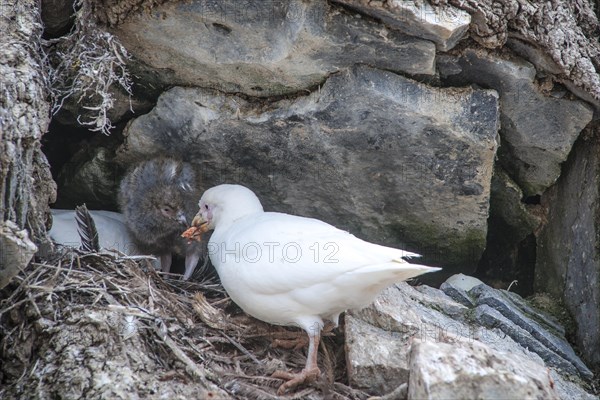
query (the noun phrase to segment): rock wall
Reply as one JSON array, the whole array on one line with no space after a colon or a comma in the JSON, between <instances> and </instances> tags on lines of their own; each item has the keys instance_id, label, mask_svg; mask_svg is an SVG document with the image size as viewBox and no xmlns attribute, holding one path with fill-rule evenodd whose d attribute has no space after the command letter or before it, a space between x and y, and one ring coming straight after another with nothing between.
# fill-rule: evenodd
<instances>
[{"instance_id":1,"label":"rock wall","mask_svg":"<svg viewBox=\"0 0 600 400\"><path fill-rule=\"evenodd\" d=\"M159 154L177 157L196 164L207 187L222 182L237 182L253 187L269 209L321 218L368 240L425 254L424 262L445 267L444 273L476 271L506 288L516 278L522 294L532 293L534 268L537 288L567 299L576 321L581 352L597 354L598 296L593 288L582 289L583 283L594 281L598 269L595 257L595 192L583 183L594 178L594 145L573 147L600 107L600 82L595 66L600 64L596 16L587 0L524 3L516 0L490 1L453 0L368 2L359 0L263 2L207 1L104 1L90 3L100 24L132 53L128 65L135 76L137 89L131 104L135 116L123 129L123 145L80 153L59 174L65 200L89 199L109 205L122 170L132 162ZM117 100L121 123L130 118L128 100ZM78 109L71 109L63 124L74 123Z\"/></svg>"},{"instance_id":2,"label":"rock wall","mask_svg":"<svg viewBox=\"0 0 600 400\"><path fill-rule=\"evenodd\" d=\"M122 162L164 154L183 158L200 166L206 187L225 182L243 183L257 191L267 209L321 218L370 240L391 245L407 244L413 250L439 256L438 261L449 267L474 267L485 245L491 174L497 145L498 106L496 93L488 90L454 89L439 89L420 84L392 73L365 67L357 67L330 77L320 90L305 97L268 104L268 109L235 96L227 96L202 89L175 88L162 95L153 111L133 121L125 130L126 141L118 157Z\"/></svg>"},{"instance_id":3,"label":"rock wall","mask_svg":"<svg viewBox=\"0 0 600 400\"><path fill-rule=\"evenodd\" d=\"M549 210L546 223L538 236L539 245L536 269L536 289L563 298L577 323L576 338L585 358L594 365L600 365L600 277L600 225L600 140L597 127L591 137L583 138L577 143L560 179L547 193L543 198L544 204Z\"/></svg>"}]
</instances>

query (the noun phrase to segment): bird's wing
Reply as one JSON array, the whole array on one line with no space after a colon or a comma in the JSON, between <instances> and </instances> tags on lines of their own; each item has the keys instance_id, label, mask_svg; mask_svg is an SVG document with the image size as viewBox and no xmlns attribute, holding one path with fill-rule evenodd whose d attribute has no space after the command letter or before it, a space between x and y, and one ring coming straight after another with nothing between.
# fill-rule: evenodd
<instances>
[{"instance_id":1,"label":"bird's wing","mask_svg":"<svg viewBox=\"0 0 600 400\"><path fill-rule=\"evenodd\" d=\"M390 271L405 270L410 276L411 265L401 258L405 256L416 256L416 254L369 243L319 220L278 213L263 213L248 217L236 222L229 230L219 235L215 234L212 239L211 258L224 279L241 282L253 291L262 294L273 294L297 291L303 288L327 287L348 279L363 280L368 284L369 277L377 280L379 275L390 277ZM415 269L411 277L425 272L422 266L414 266L420 269Z\"/></svg>"},{"instance_id":2,"label":"bird's wing","mask_svg":"<svg viewBox=\"0 0 600 400\"><path fill-rule=\"evenodd\" d=\"M95 221L100 247L104 249L113 249L118 250L128 255L135 255L139 253L122 219L122 214L108 211L96 210L88 211ZM49 233L51 238L56 242L60 244L72 246L77 246L80 240L75 219L75 210L51 210L53 217L53 223L52 228Z\"/></svg>"}]
</instances>

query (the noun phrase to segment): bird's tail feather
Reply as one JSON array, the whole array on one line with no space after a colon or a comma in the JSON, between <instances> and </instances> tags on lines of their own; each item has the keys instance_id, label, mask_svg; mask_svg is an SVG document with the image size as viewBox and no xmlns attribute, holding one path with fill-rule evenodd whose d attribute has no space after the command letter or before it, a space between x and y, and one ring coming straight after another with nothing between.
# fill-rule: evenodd
<instances>
[{"instance_id":1,"label":"bird's tail feather","mask_svg":"<svg viewBox=\"0 0 600 400\"><path fill-rule=\"evenodd\" d=\"M410 252L403 250L403 254L401 257L405 259L418 258L423 256L421 255L416 253Z\"/></svg>"},{"instance_id":2,"label":"bird's tail feather","mask_svg":"<svg viewBox=\"0 0 600 400\"><path fill-rule=\"evenodd\" d=\"M427 273L441 270L441 268L433 267L394 260L394 261L386 263L366 266L350 272L353 275L364 275L365 279L376 281L380 280L383 281L402 281Z\"/></svg>"}]
</instances>

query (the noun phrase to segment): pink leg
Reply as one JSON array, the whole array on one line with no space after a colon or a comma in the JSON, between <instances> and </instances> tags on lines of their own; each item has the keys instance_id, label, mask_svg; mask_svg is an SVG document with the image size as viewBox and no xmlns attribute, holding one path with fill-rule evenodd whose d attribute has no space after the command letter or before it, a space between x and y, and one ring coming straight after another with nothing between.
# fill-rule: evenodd
<instances>
[{"instance_id":1,"label":"pink leg","mask_svg":"<svg viewBox=\"0 0 600 400\"><path fill-rule=\"evenodd\" d=\"M271 345L274 348L279 348L299 350L300 349L307 346L309 343L309 336L305 336L302 334L299 335L297 331L287 331L287 330L280 333L276 333ZM321 337L326 336L334 336L333 329L337 328L337 325L328 321L325 326L321 332Z\"/></svg>"},{"instance_id":2,"label":"pink leg","mask_svg":"<svg viewBox=\"0 0 600 400\"><path fill-rule=\"evenodd\" d=\"M188 252L186 255L185 264L185 272L183 278L183 280L188 280L191 276L194 271L197 264L200 258L200 254L197 250L192 252Z\"/></svg>"},{"instance_id":3,"label":"pink leg","mask_svg":"<svg viewBox=\"0 0 600 400\"><path fill-rule=\"evenodd\" d=\"M320 340L320 332L313 333L309 333L309 348L305 368L299 373L291 373L284 371L277 371L271 376L276 378L288 380L280 386L277 392L278 395L283 395L287 390L295 387L303 383L309 383L315 381L320 374L317 362L318 348Z\"/></svg>"}]
</instances>

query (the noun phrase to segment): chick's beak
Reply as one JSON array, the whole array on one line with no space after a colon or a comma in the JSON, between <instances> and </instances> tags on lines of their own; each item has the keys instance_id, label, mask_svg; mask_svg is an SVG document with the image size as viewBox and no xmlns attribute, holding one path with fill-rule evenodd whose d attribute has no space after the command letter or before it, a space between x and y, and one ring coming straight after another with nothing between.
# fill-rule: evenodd
<instances>
[{"instance_id":1,"label":"chick's beak","mask_svg":"<svg viewBox=\"0 0 600 400\"><path fill-rule=\"evenodd\" d=\"M188 244L192 242L192 240L201 241L202 239L202 234L209 230L208 226L209 224L207 220L203 217L201 212L198 212L195 216L192 221L192 226L182 233L181 236L188 239Z\"/></svg>"},{"instance_id":2,"label":"chick's beak","mask_svg":"<svg viewBox=\"0 0 600 400\"><path fill-rule=\"evenodd\" d=\"M176 221L186 226L188 225L186 216L185 215L183 212L179 212L176 216Z\"/></svg>"}]
</instances>

